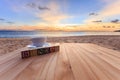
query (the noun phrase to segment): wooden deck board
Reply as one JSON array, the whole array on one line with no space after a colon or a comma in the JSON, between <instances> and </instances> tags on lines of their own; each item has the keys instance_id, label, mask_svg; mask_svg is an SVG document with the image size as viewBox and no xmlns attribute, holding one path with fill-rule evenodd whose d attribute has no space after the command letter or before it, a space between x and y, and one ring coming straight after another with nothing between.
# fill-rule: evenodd
<instances>
[{"instance_id":1,"label":"wooden deck board","mask_svg":"<svg viewBox=\"0 0 120 80\"><path fill-rule=\"evenodd\" d=\"M20 49L11 53L0 56L0 80L120 80L120 52L102 47L99 46L94 44L84 43L64 43L60 44L60 51L55 53L48 54L40 56L32 57L27 59L23 59L23 61L20 57L20 51L26 49L24 48Z\"/></svg>"},{"instance_id":2,"label":"wooden deck board","mask_svg":"<svg viewBox=\"0 0 120 80\"><path fill-rule=\"evenodd\" d=\"M57 64L55 74L55 80L75 80L74 77L73 72L72 72L70 63L68 59L68 57L66 53L66 50L63 44L62 46L61 44L60 49L61 50L58 54L58 58L56 66Z\"/></svg>"}]
</instances>

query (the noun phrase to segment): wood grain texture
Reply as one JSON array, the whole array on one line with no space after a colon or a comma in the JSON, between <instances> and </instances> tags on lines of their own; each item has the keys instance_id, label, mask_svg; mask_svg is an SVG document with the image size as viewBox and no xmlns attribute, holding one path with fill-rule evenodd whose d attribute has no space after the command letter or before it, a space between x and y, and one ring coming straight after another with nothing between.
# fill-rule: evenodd
<instances>
[{"instance_id":1,"label":"wood grain texture","mask_svg":"<svg viewBox=\"0 0 120 80\"><path fill-rule=\"evenodd\" d=\"M98 46L98 45L86 43L61 43L60 46L60 51L55 53L47 54L33 57L26 59L21 59L20 51L21 53L21 51L26 49L27 48L23 48L7 54L0 56L0 80L120 80L120 52L106 48Z\"/></svg>"}]
</instances>

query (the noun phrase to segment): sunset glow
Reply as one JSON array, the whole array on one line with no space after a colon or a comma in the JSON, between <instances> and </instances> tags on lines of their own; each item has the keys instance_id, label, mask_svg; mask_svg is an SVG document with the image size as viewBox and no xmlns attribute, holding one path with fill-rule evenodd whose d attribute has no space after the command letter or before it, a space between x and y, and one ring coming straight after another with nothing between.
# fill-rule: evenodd
<instances>
[{"instance_id":1,"label":"sunset glow","mask_svg":"<svg viewBox=\"0 0 120 80\"><path fill-rule=\"evenodd\" d=\"M33 30L52 31L110 31L119 30L120 28L120 20L119 22L120 14L120 9L119 4L120 6L120 0L78 0L11 0L1 0L0 3L0 30Z\"/></svg>"}]
</instances>

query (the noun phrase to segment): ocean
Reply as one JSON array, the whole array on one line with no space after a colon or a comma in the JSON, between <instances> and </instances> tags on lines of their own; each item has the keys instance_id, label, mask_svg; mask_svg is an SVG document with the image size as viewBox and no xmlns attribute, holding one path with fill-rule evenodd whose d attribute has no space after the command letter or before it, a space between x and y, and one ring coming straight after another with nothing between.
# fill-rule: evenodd
<instances>
[{"instance_id":1,"label":"ocean","mask_svg":"<svg viewBox=\"0 0 120 80\"><path fill-rule=\"evenodd\" d=\"M73 36L79 36L94 35L120 35L120 32L50 32L36 31L0 31L0 38L25 38L30 37L28 38L39 37L58 37Z\"/></svg>"}]
</instances>

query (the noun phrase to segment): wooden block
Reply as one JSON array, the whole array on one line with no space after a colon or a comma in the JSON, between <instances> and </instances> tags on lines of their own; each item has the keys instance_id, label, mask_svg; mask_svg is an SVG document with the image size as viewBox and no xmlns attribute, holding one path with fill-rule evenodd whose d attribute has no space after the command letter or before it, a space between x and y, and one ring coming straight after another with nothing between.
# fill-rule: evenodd
<instances>
[{"instance_id":1,"label":"wooden block","mask_svg":"<svg viewBox=\"0 0 120 80\"><path fill-rule=\"evenodd\" d=\"M59 51L59 46L51 46L53 47L48 47L37 49L24 51L21 52L22 59L27 58L33 56L41 55L50 53Z\"/></svg>"},{"instance_id":2,"label":"wooden block","mask_svg":"<svg viewBox=\"0 0 120 80\"><path fill-rule=\"evenodd\" d=\"M38 55L47 54L49 53L49 48L42 48L37 50L38 52L37 53Z\"/></svg>"},{"instance_id":3,"label":"wooden block","mask_svg":"<svg viewBox=\"0 0 120 80\"><path fill-rule=\"evenodd\" d=\"M55 52L55 47L50 47L50 53Z\"/></svg>"},{"instance_id":4,"label":"wooden block","mask_svg":"<svg viewBox=\"0 0 120 80\"><path fill-rule=\"evenodd\" d=\"M30 55L29 51L22 51L21 53L22 59L30 57Z\"/></svg>"},{"instance_id":5,"label":"wooden block","mask_svg":"<svg viewBox=\"0 0 120 80\"><path fill-rule=\"evenodd\" d=\"M44 48L45 52L45 54L51 53L50 52L50 48L48 47L46 48Z\"/></svg>"},{"instance_id":6,"label":"wooden block","mask_svg":"<svg viewBox=\"0 0 120 80\"><path fill-rule=\"evenodd\" d=\"M33 56L37 56L37 49L33 50L30 50L30 55Z\"/></svg>"},{"instance_id":7,"label":"wooden block","mask_svg":"<svg viewBox=\"0 0 120 80\"><path fill-rule=\"evenodd\" d=\"M37 49L37 55L42 55L43 53L42 54L42 49Z\"/></svg>"}]
</instances>

